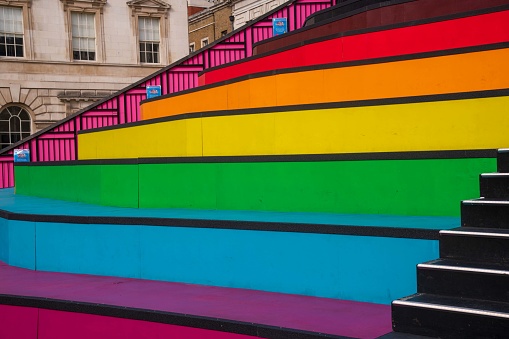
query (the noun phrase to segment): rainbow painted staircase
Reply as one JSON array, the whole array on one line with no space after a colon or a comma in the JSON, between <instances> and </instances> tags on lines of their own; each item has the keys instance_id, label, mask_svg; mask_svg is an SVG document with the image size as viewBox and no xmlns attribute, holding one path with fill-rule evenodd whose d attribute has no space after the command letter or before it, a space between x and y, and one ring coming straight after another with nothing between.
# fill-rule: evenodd
<instances>
[{"instance_id":1,"label":"rainbow painted staircase","mask_svg":"<svg viewBox=\"0 0 509 339\"><path fill-rule=\"evenodd\" d=\"M400 332L427 335L504 337L487 325L475 326L462 314L446 329L434 325L445 315L422 303L408 310L412 292L449 295L434 290L461 279L449 273L436 287L426 281L438 279L425 271L431 264L421 265L416 285L415 265L441 257L446 260L447 236L468 219L482 203L466 200L494 191L493 200L506 196L502 175L483 175L479 192L479 174L500 170L506 153L497 151L508 144L509 70L509 2L497 0L423 0L415 1L348 1L308 19L305 28L255 44L255 56L195 73L192 82L202 86L173 93L149 100L129 99L126 91L22 143L22 147L31 147L33 162L14 166L15 188L1 191L0 256L2 275L10 278L0 281L0 314L28 322L26 338L91 337L98 328L109 337L135 338L144 331L186 338L341 338L412 337ZM133 108L141 101L141 120L116 116L129 103ZM483 205L495 219L504 220L505 203ZM97 124L98 110L110 117L116 126ZM470 234L448 249L469 248ZM11 336L19 327L14 319L2 328ZM156 80L146 80L127 90L139 91ZM483 276L504 270L477 266ZM153 77L167 84L169 68ZM400 333L391 333L390 305L392 301L394 329ZM482 291L465 297L489 299ZM223 41L231 43L240 36L235 32ZM493 324L505 326L504 314ZM76 324L89 324L76 334ZM56 135L66 142L52 143ZM482 285L478 280L464 286ZM450 314L450 308L436 308Z\"/></svg>"}]
</instances>

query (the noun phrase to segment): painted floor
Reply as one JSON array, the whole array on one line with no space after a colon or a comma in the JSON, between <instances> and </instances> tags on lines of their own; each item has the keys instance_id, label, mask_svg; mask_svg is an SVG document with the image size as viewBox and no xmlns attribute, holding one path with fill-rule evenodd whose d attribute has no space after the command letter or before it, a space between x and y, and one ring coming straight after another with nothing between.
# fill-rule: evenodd
<instances>
[{"instance_id":1,"label":"painted floor","mask_svg":"<svg viewBox=\"0 0 509 339\"><path fill-rule=\"evenodd\" d=\"M460 226L460 217L402 216L384 215L366 215L319 213L301 213L245 211L203 210L181 209L146 209L124 208L101 206L76 202L71 202L18 195L14 194L14 189L0 189L0 209L16 213L48 215L93 216L107 216L145 218L167 218L213 220L223 220L294 223L331 225L368 226L441 230L454 228Z\"/></svg>"},{"instance_id":2,"label":"painted floor","mask_svg":"<svg viewBox=\"0 0 509 339\"><path fill-rule=\"evenodd\" d=\"M391 319L390 306L341 300L274 293L250 290L225 288L133 279L35 271L10 266L0 261L0 294L66 300L169 312L268 325L356 338L376 338L391 332Z\"/></svg>"}]
</instances>

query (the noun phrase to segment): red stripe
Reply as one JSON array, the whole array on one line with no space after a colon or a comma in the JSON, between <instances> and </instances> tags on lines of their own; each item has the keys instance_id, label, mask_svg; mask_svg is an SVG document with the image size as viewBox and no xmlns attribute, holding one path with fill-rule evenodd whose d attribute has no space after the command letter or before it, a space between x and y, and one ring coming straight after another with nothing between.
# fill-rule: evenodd
<instances>
[{"instance_id":1,"label":"red stripe","mask_svg":"<svg viewBox=\"0 0 509 339\"><path fill-rule=\"evenodd\" d=\"M263 57L250 60L223 68L207 71L199 77L199 86L227 80L251 74L279 69L352 61L436 51L458 48L476 46L509 41L509 10L487 14L415 26L337 38L307 45Z\"/></svg>"}]
</instances>

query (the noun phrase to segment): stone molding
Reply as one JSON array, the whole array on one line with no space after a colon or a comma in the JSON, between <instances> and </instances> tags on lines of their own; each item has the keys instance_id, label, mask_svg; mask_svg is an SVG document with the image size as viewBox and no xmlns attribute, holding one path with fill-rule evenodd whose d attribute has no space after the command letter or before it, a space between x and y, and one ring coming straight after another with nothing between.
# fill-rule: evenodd
<instances>
[{"instance_id":1,"label":"stone molding","mask_svg":"<svg viewBox=\"0 0 509 339\"><path fill-rule=\"evenodd\" d=\"M107 0L59 0L63 3L64 9L65 12L69 9L75 10L98 9L102 13L104 5L106 4Z\"/></svg>"},{"instance_id":2,"label":"stone molding","mask_svg":"<svg viewBox=\"0 0 509 339\"><path fill-rule=\"evenodd\" d=\"M168 13L171 7L172 6L164 1L158 0L132 0L125 3L130 7L131 11L131 15L134 17L141 14L143 15L156 16L163 16L166 18L168 17Z\"/></svg>"}]
</instances>

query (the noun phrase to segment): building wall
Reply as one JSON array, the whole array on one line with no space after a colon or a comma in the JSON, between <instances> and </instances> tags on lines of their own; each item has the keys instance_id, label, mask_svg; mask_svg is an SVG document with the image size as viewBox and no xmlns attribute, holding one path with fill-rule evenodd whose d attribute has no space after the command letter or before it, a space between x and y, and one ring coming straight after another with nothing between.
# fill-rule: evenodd
<instances>
[{"instance_id":1,"label":"building wall","mask_svg":"<svg viewBox=\"0 0 509 339\"><path fill-rule=\"evenodd\" d=\"M228 33L232 32L232 25L230 21L231 11L231 2L222 2L189 17L189 44L195 43L195 50L201 49L201 40L208 37L210 43L222 37L223 33Z\"/></svg>"},{"instance_id":2,"label":"building wall","mask_svg":"<svg viewBox=\"0 0 509 339\"><path fill-rule=\"evenodd\" d=\"M31 115L33 133L69 115L110 94L127 86L188 54L187 21L187 2L183 0L96 0L0 0L0 6L17 7L24 8L23 16L24 36L24 57L12 57L0 56L0 111L8 105L14 104L24 107ZM94 61L75 61L72 56L70 13L80 6L87 12L95 12L96 57ZM138 16L160 16L160 63L148 64L139 62Z\"/></svg>"},{"instance_id":3,"label":"building wall","mask_svg":"<svg viewBox=\"0 0 509 339\"><path fill-rule=\"evenodd\" d=\"M234 29L236 29L246 24L246 23L259 17L270 11L286 2L285 0L241 0L234 3L232 10L232 14L235 18L234 23Z\"/></svg>"}]
</instances>

